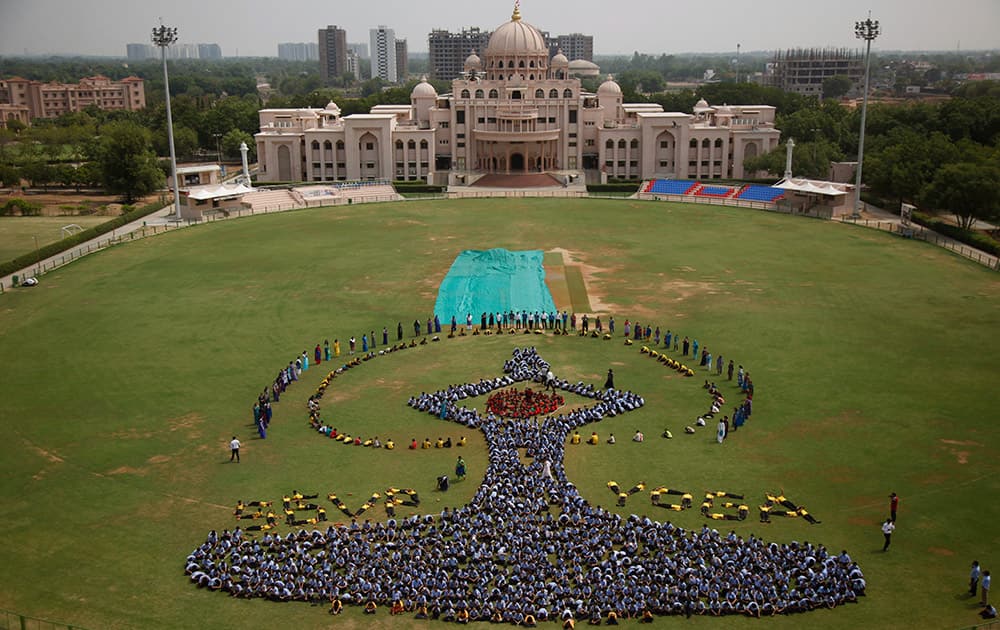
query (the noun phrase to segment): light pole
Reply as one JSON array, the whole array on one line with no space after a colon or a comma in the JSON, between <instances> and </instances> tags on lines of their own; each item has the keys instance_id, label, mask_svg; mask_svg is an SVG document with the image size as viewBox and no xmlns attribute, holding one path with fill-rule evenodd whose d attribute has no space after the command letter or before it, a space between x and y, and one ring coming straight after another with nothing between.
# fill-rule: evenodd
<instances>
[{"instance_id":1,"label":"light pole","mask_svg":"<svg viewBox=\"0 0 1000 630\"><path fill-rule=\"evenodd\" d=\"M33 235L36 253L36 265L35 276L39 275L40 271L39 269L41 260L39 247L38 244L38 240L37 235Z\"/></svg>"},{"instance_id":2,"label":"light pole","mask_svg":"<svg viewBox=\"0 0 1000 630\"><path fill-rule=\"evenodd\" d=\"M879 20L872 20L870 16L864 21L855 22L855 36L866 41L866 50L865 73L862 111L860 127L859 147L856 174L854 211L851 218L859 218L862 206L861 195L864 143L870 72L870 56L871 42L879 36L880 32Z\"/></svg>"},{"instance_id":3,"label":"light pole","mask_svg":"<svg viewBox=\"0 0 1000 630\"><path fill-rule=\"evenodd\" d=\"M181 217L179 194L179 184L178 180L172 121L169 84L166 57L166 48L177 41L177 28L166 27L162 24L152 30L152 42L161 49L161 56L163 68L167 119L168 137L174 193L175 220L180 221Z\"/></svg>"},{"instance_id":4,"label":"light pole","mask_svg":"<svg viewBox=\"0 0 1000 630\"><path fill-rule=\"evenodd\" d=\"M223 134L220 133L212 133L216 141L217 147L217 161L221 166L221 144L220 140Z\"/></svg>"}]
</instances>

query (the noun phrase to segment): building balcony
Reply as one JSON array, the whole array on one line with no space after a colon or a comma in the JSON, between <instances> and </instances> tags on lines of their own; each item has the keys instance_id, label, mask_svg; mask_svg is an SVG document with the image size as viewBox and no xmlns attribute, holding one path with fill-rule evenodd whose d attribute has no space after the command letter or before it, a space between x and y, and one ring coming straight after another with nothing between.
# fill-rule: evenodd
<instances>
[{"instance_id":1,"label":"building balcony","mask_svg":"<svg viewBox=\"0 0 1000 630\"><path fill-rule=\"evenodd\" d=\"M477 140L491 142L526 142L555 141L560 139L562 130L558 129L552 129L533 131L500 131L480 129L473 129L473 137Z\"/></svg>"},{"instance_id":2,"label":"building balcony","mask_svg":"<svg viewBox=\"0 0 1000 630\"><path fill-rule=\"evenodd\" d=\"M538 116L540 110L536 107L512 106L499 106L496 111L496 117L503 120L535 120Z\"/></svg>"}]
</instances>

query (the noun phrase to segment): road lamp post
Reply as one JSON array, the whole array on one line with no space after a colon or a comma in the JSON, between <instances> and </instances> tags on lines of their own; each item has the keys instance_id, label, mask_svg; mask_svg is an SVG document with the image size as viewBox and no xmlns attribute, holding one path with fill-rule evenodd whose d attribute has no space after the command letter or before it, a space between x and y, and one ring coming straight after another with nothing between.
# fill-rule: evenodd
<instances>
[{"instance_id":1,"label":"road lamp post","mask_svg":"<svg viewBox=\"0 0 1000 630\"><path fill-rule=\"evenodd\" d=\"M169 83L166 59L166 48L177 41L177 28L167 27L162 24L152 30L152 42L161 49L161 58L163 67L166 104L168 138L173 184L175 219L180 221L181 217L179 194L179 187L172 121Z\"/></svg>"},{"instance_id":2,"label":"road lamp post","mask_svg":"<svg viewBox=\"0 0 1000 630\"><path fill-rule=\"evenodd\" d=\"M856 173L854 210L851 218L859 218L862 207L861 194L864 145L866 118L869 89L870 71L870 58L871 42L880 35L880 25L878 20L871 20L870 13L867 20L855 22L855 34L857 38L865 40L866 44L865 76L860 130L858 155Z\"/></svg>"},{"instance_id":3,"label":"road lamp post","mask_svg":"<svg viewBox=\"0 0 1000 630\"><path fill-rule=\"evenodd\" d=\"M221 141L222 133L212 133L216 141L217 149L217 161L221 166Z\"/></svg>"}]
</instances>

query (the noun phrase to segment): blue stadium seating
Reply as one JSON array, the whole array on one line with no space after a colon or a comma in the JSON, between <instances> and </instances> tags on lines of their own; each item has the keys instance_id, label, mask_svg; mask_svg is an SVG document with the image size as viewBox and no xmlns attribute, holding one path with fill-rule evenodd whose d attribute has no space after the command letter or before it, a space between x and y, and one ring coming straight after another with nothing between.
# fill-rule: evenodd
<instances>
[{"instance_id":1,"label":"blue stadium seating","mask_svg":"<svg viewBox=\"0 0 1000 630\"><path fill-rule=\"evenodd\" d=\"M726 186L714 186L706 185L696 192L696 196L721 197L728 197L733 192L733 188Z\"/></svg>"},{"instance_id":2,"label":"blue stadium seating","mask_svg":"<svg viewBox=\"0 0 1000 630\"><path fill-rule=\"evenodd\" d=\"M783 196L785 192L783 189L755 184L750 184L736 198L753 201L773 202Z\"/></svg>"},{"instance_id":3,"label":"blue stadium seating","mask_svg":"<svg viewBox=\"0 0 1000 630\"><path fill-rule=\"evenodd\" d=\"M654 181L648 192L662 194L671 194L682 195L686 193L698 183L692 180L667 180L659 179Z\"/></svg>"}]
</instances>

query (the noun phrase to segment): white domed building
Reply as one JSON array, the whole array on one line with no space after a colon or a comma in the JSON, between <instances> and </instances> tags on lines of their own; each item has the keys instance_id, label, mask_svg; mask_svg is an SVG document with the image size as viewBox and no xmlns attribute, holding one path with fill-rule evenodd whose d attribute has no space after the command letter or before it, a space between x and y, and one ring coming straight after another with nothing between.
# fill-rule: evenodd
<instances>
[{"instance_id":1,"label":"white domed building","mask_svg":"<svg viewBox=\"0 0 1000 630\"><path fill-rule=\"evenodd\" d=\"M518 174L552 172L588 175L587 181L597 181L603 173L613 179L689 178L693 179L742 178L744 158L765 153L777 146L780 134L774 127L775 108L768 106L726 106L717 109L700 100L692 113L664 112L659 104L625 104L620 86L609 76L595 93L584 92L571 62L560 51L551 57L542 32L524 20L516 6L510 20L494 30L484 51L470 51L461 76L452 80L451 93L439 95L425 79L412 90L410 105L379 105L368 113L341 117L336 104L323 110L270 109L260 111L261 131L256 135L261 181L415 180L447 185L483 173Z\"/></svg>"}]
</instances>

